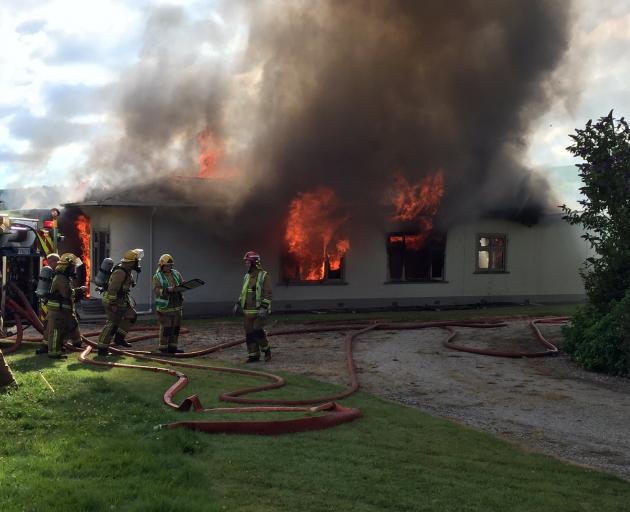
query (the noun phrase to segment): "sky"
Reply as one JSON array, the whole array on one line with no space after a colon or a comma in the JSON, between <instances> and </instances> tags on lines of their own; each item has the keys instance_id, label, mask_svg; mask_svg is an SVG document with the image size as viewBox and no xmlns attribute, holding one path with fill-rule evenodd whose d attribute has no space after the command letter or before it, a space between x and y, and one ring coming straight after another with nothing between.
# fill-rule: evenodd
<instances>
[{"instance_id":1,"label":"sky","mask_svg":"<svg viewBox=\"0 0 630 512\"><path fill-rule=\"evenodd\" d=\"M0 189L48 184L80 189L74 171L82 167L97 142L121 130L114 108L117 86L125 71L137 63L143 48L148 13L153 7L167 5L183 7L191 16L212 16L213 0L89 0L6 0L0 3L0 155ZM561 200L572 206L576 204L579 184L574 159L565 149L570 143L569 134L592 118L603 116L614 108L618 115L630 115L630 6L630 0L575 0L576 13L569 50L552 78L552 83L561 92L542 116L534 122L529 139L528 164L548 176ZM244 28L240 26L233 29L234 46L242 45ZM228 24L239 17L228 20L217 19L217 23ZM203 53L214 50L203 45L198 50Z\"/></svg>"}]
</instances>

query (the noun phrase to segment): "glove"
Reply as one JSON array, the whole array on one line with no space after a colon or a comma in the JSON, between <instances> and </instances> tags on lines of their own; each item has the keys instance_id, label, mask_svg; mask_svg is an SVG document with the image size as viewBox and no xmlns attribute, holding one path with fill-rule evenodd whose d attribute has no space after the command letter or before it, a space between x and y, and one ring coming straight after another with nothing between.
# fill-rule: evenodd
<instances>
[{"instance_id":1,"label":"glove","mask_svg":"<svg viewBox=\"0 0 630 512\"><path fill-rule=\"evenodd\" d=\"M233 316L234 316L238 315L240 308L241 310L240 302L239 304L238 302L234 304L232 311Z\"/></svg>"},{"instance_id":2,"label":"glove","mask_svg":"<svg viewBox=\"0 0 630 512\"><path fill-rule=\"evenodd\" d=\"M269 313L267 308L262 307L258 309L258 312L257 317L261 319L265 319L268 317Z\"/></svg>"}]
</instances>

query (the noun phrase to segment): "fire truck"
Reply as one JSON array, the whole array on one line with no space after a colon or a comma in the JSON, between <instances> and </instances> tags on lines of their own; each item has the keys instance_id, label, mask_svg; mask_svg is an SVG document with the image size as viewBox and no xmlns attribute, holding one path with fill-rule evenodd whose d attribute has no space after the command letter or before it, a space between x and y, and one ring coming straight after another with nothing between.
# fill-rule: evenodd
<instances>
[{"instance_id":1,"label":"fire truck","mask_svg":"<svg viewBox=\"0 0 630 512\"><path fill-rule=\"evenodd\" d=\"M41 268L46 264L46 256L51 253L58 252L57 244L63 238L58 231L57 226L58 209L52 209L50 219L42 221L36 218L27 218L0 212L0 269L2 286L0 301L0 330L14 325L17 316L21 317L21 322L27 325L37 324L37 318L39 314L39 301L35 292Z\"/></svg>"}]
</instances>

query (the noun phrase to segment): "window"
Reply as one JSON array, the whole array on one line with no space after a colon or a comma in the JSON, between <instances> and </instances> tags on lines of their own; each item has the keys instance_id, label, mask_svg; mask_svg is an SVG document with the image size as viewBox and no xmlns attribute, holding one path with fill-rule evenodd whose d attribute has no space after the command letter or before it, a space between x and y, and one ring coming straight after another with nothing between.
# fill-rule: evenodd
<instances>
[{"instance_id":1,"label":"window","mask_svg":"<svg viewBox=\"0 0 630 512\"><path fill-rule=\"evenodd\" d=\"M477 247L476 272L506 272L506 234L481 234L477 236Z\"/></svg>"},{"instance_id":2,"label":"window","mask_svg":"<svg viewBox=\"0 0 630 512\"><path fill-rule=\"evenodd\" d=\"M389 235L387 239L387 245L389 281L393 282L400 281L411 282L434 281L444 281L444 263L446 236L442 233L432 233L428 235L416 233L395 233Z\"/></svg>"},{"instance_id":3,"label":"window","mask_svg":"<svg viewBox=\"0 0 630 512\"><path fill-rule=\"evenodd\" d=\"M306 284L339 283L344 283L344 275L345 259L343 256L311 257L300 255L301 257L287 251L282 257L281 265L282 271L282 281L287 284L294 283Z\"/></svg>"},{"instance_id":4,"label":"window","mask_svg":"<svg viewBox=\"0 0 630 512\"><path fill-rule=\"evenodd\" d=\"M93 231L92 236L92 275L95 279L103 259L109 257L110 251L110 236L109 231Z\"/></svg>"}]
</instances>

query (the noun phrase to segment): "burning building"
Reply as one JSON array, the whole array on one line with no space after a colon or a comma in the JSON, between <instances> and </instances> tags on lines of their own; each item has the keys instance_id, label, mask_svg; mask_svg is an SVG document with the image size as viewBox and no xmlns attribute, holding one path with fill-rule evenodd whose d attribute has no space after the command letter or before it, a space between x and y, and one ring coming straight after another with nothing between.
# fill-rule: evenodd
<instances>
[{"instance_id":1,"label":"burning building","mask_svg":"<svg viewBox=\"0 0 630 512\"><path fill-rule=\"evenodd\" d=\"M238 292L243 252L258 249L276 282L274 309L382 307L506 300L574 300L584 296L577 270L587 251L577 232L553 212L554 197L546 182L522 164L529 127L557 92L553 73L567 48L571 3L555 0L423 2L364 0L310 2L299 0L284 2L226 3L221 24L211 17L202 24L179 7L157 8L150 12L143 55L121 78L118 118L121 134L97 145L87 164L98 185L85 199L73 204L90 222L92 263L107 255L117 259L126 249L143 246L152 266L162 252L172 253L183 276L203 278L209 285L190 294L188 312L226 311ZM225 20L237 18L248 30L229 64L211 59L222 52L194 53L205 45L224 49ZM148 274L142 273L135 297L146 310L151 304Z\"/></svg>"}]
</instances>

